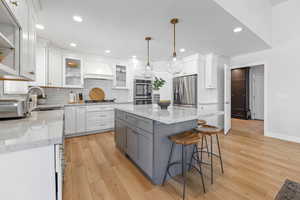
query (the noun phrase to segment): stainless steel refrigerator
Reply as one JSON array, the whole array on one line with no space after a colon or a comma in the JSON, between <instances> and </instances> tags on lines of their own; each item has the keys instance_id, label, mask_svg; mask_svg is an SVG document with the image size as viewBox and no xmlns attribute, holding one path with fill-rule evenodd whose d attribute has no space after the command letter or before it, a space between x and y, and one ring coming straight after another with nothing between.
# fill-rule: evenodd
<instances>
[{"instance_id":1,"label":"stainless steel refrigerator","mask_svg":"<svg viewBox=\"0 0 300 200\"><path fill-rule=\"evenodd\" d=\"M190 75L177 77L173 78L173 99L174 105L178 106L197 107L197 76L196 74L194 75Z\"/></svg>"}]
</instances>

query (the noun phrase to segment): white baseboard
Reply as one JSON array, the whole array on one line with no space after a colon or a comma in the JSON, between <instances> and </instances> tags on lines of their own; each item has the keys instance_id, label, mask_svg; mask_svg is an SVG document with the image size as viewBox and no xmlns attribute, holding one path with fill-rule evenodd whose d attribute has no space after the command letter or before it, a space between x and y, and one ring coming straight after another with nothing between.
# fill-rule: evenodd
<instances>
[{"instance_id":1,"label":"white baseboard","mask_svg":"<svg viewBox=\"0 0 300 200\"><path fill-rule=\"evenodd\" d=\"M265 132L265 136L274 138L283 140L293 142L300 143L300 137L298 137L286 135L275 133L269 132Z\"/></svg>"}]
</instances>

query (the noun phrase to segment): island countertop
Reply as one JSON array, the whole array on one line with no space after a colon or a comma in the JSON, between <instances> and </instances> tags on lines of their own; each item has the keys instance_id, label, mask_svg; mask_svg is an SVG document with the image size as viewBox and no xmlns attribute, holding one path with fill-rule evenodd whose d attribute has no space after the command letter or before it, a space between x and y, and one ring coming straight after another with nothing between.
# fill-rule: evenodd
<instances>
[{"instance_id":1,"label":"island countertop","mask_svg":"<svg viewBox=\"0 0 300 200\"><path fill-rule=\"evenodd\" d=\"M119 105L116 109L130 113L136 115L143 117L160 122L166 124L171 124L183 122L187 121L200 119L206 117L216 116L223 115L225 111L204 111L200 109L196 108L185 107L175 106L171 106L166 110L162 110L158 107L156 107L153 105Z\"/></svg>"},{"instance_id":2,"label":"island countertop","mask_svg":"<svg viewBox=\"0 0 300 200\"><path fill-rule=\"evenodd\" d=\"M52 111L36 111L31 113L31 116L23 119L19 119L0 121L0 153L4 153L18 151L38 147L49 145L59 144L63 144L63 120L64 110L54 110Z\"/></svg>"}]
</instances>

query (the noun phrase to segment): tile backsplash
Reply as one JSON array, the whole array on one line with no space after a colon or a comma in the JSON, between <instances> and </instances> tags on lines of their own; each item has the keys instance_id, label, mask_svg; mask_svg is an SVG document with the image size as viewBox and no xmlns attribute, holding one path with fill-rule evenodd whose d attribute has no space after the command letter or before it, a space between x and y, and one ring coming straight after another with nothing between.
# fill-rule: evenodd
<instances>
[{"instance_id":1,"label":"tile backsplash","mask_svg":"<svg viewBox=\"0 0 300 200\"><path fill-rule=\"evenodd\" d=\"M46 104L67 104L69 100L69 94L72 90L75 93L83 93L83 97L85 101L89 99L89 91L93 88L97 87L102 89L105 93L105 98L107 99L111 99L116 98L117 103L118 102L131 102L133 101L129 90L119 90L113 89L113 81L111 80L93 79L85 79L84 82L84 88L82 89L57 88L46 88L44 89L47 96L47 99ZM3 98L7 97L12 98L21 98L25 96L23 95L7 95L3 94L3 81L0 81L0 97Z\"/></svg>"}]
</instances>

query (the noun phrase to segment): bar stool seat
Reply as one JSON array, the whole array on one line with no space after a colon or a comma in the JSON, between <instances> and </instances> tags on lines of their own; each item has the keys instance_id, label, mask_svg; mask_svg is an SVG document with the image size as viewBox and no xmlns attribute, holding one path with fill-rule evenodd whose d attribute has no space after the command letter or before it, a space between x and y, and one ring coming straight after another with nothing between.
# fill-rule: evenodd
<instances>
[{"instance_id":1,"label":"bar stool seat","mask_svg":"<svg viewBox=\"0 0 300 200\"><path fill-rule=\"evenodd\" d=\"M222 132L222 129L219 128L215 126L207 125L206 124L201 126L200 126L194 129L198 132L202 134L209 135L209 136L211 135L218 134Z\"/></svg>"},{"instance_id":2,"label":"bar stool seat","mask_svg":"<svg viewBox=\"0 0 300 200\"><path fill-rule=\"evenodd\" d=\"M195 128L195 131L200 135L202 135L201 147L194 147L192 159L193 159L202 164L210 165L211 171L211 182L213 185L213 156L219 158L221 166L221 170L223 174L224 173L223 164L220 146L218 134L224 133L223 132L223 130L215 126L207 125L203 125L203 126ZM210 150L209 152L208 145L205 151L204 149L203 146L203 138L206 140L206 135L210 137ZM218 154L214 153L213 150L213 137L211 136L216 136L217 143L218 149ZM207 153L210 158L210 163L203 162L202 157L203 159L203 153ZM200 161L199 158L199 152L200 154ZM206 141L206 145L207 145L207 141Z\"/></svg>"},{"instance_id":3,"label":"bar stool seat","mask_svg":"<svg viewBox=\"0 0 300 200\"><path fill-rule=\"evenodd\" d=\"M185 199L186 191L186 172L187 170L192 168L196 170L200 175L201 176L202 184L204 192L205 192L205 188L203 175L200 163L200 159L198 155L198 161L199 161L198 165L199 169L190 162L188 164L187 159L187 151L186 147L190 145L198 146L197 145L201 139L201 135L196 132L193 130L191 131L186 131L182 133L173 136L169 136L169 139L172 143L171 150L169 156L168 162L162 184L164 185L165 182L168 175L175 180L178 181L178 179L176 179L172 176L170 172L170 168L176 165L181 165L181 170L182 168L181 174L183 182L183 200ZM175 144L176 145L181 145L182 149L181 154L182 152L181 160L172 162L172 157ZM188 166L189 168L186 167Z\"/></svg>"},{"instance_id":4,"label":"bar stool seat","mask_svg":"<svg viewBox=\"0 0 300 200\"><path fill-rule=\"evenodd\" d=\"M202 126L207 124L208 123L204 120L199 120L201 119L197 120L197 122L198 126Z\"/></svg>"}]
</instances>

